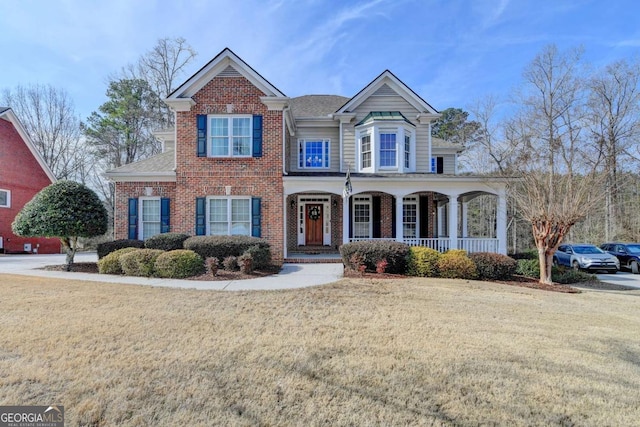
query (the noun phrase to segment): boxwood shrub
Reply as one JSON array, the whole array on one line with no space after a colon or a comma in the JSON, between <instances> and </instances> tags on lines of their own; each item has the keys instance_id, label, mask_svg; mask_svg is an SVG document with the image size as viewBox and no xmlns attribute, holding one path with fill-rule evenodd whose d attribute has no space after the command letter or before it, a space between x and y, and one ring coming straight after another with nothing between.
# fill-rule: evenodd
<instances>
[{"instance_id":1,"label":"boxwood shrub","mask_svg":"<svg viewBox=\"0 0 640 427\"><path fill-rule=\"evenodd\" d=\"M469 258L475 263L477 270L479 279L484 280L505 280L510 278L516 271L517 265L517 261L512 258L505 255L494 253L482 252L468 254Z\"/></svg>"},{"instance_id":2,"label":"boxwood shrub","mask_svg":"<svg viewBox=\"0 0 640 427\"><path fill-rule=\"evenodd\" d=\"M171 251L179 249L183 249L183 243L186 239L190 237L188 234L178 233L163 233L151 237L145 241L145 247L149 249L158 249L166 251Z\"/></svg>"},{"instance_id":3,"label":"boxwood shrub","mask_svg":"<svg viewBox=\"0 0 640 427\"><path fill-rule=\"evenodd\" d=\"M442 254L438 251L427 247L416 246L414 247L410 247L408 259L407 274L412 276L429 277L438 277L438 271L437 264Z\"/></svg>"},{"instance_id":4,"label":"boxwood shrub","mask_svg":"<svg viewBox=\"0 0 640 427\"><path fill-rule=\"evenodd\" d=\"M577 271L563 266L555 267L552 267L552 281L556 283L565 284L571 284L583 282L598 282L599 280L597 276L583 271ZM539 279L540 275L539 263L539 259L520 259L518 261L516 273L530 278Z\"/></svg>"},{"instance_id":5,"label":"boxwood shrub","mask_svg":"<svg viewBox=\"0 0 640 427\"><path fill-rule=\"evenodd\" d=\"M104 274L123 274L120 258L123 254L137 250L137 248L131 247L126 247L112 252L98 260L97 264L99 273Z\"/></svg>"},{"instance_id":6,"label":"boxwood shrub","mask_svg":"<svg viewBox=\"0 0 640 427\"><path fill-rule=\"evenodd\" d=\"M155 272L158 277L169 278L185 278L202 274L206 271L203 258L191 250L178 249L161 253L155 260Z\"/></svg>"},{"instance_id":7,"label":"boxwood shrub","mask_svg":"<svg viewBox=\"0 0 640 427\"><path fill-rule=\"evenodd\" d=\"M253 251L260 251L264 253L261 257L263 263L268 257L270 263L271 257L271 252L269 243L265 239L247 236L192 236L184 241L184 249L192 250L197 253L204 259L214 257L223 260L230 256L238 257L255 245L259 249L250 249Z\"/></svg>"},{"instance_id":8,"label":"boxwood shrub","mask_svg":"<svg viewBox=\"0 0 640 427\"><path fill-rule=\"evenodd\" d=\"M155 262L158 256L164 252L163 250L149 249L138 249L121 255L120 261L124 274L132 276L137 276L150 277L154 275L155 271Z\"/></svg>"},{"instance_id":9,"label":"boxwood shrub","mask_svg":"<svg viewBox=\"0 0 640 427\"><path fill-rule=\"evenodd\" d=\"M476 279L477 275L477 269L475 264L467 255L465 250L450 250L441 255L438 261L438 267L439 275L444 278Z\"/></svg>"},{"instance_id":10,"label":"boxwood shrub","mask_svg":"<svg viewBox=\"0 0 640 427\"><path fill-rule=\"evenodd\" d=\"M144 248L145 244L143 240L125 239L119 239L121 240L116 240L102 243L98 244L96 248L98 257L100 259L109 254L117 250L128 247L137 248Z\"/></svg>"},{"instance_id":11,"label":"boxwood shrub","mask_svg":"<svg viewBox=\"0 0 640 427\"><path fill-rule=\"evenodd\" d=\"M407 260L409 252L409 246L403 243L392 241L360 241L344 244L339 249L344 265L351 268L357 269L357 266L350 265L352 257L355 253L359 259L361 256L367 271L376 272L376 266L379 261L386 260L388 264L386 270L387 273L406 274Z\"/></svg>"}]
</instances>

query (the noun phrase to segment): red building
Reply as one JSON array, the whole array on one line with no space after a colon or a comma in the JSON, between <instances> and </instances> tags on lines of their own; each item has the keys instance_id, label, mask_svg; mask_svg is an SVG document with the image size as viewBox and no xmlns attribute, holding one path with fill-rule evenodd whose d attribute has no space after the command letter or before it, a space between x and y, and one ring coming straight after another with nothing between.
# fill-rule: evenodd
<instances>
[{"instance_id":1,"label":"red building","mask_svg":"<svg viewBox=\"0 0 640 427\"><path fill-rule=\"evenodd\" d=\"M58 238L25 238L14 235L11 229L11 225L15 217L24 206L28 202L42 189L55 181L55 177L38 152L25 130L12 110L6 107L0 107L0 253L60 253L62 247Z\"/></svg>"}]
</instances>

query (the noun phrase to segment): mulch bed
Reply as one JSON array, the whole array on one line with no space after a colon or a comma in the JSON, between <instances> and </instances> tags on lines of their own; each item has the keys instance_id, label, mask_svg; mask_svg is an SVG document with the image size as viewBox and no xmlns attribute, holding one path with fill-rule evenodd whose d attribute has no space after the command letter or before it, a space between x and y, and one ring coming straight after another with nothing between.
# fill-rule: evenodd
<instances>
[{"instance_id":1,"label":"mulch bed","mask_svg":"<svg viewBox=\"0 0 640 427\"><path fill-rule=\"evenodd\" d=\"M256 271L250 274L245 274L240 271L230 271L219 269L215 277L209 274L204 274L187 278L184 280L207 281L222 281L243 280L268 276L279 272L280 268L276 266L273 269ZM71 272L92 273L98 274L98 270L97 263L93 262L82 262L78 263L73 263ZM56 271L66 271L66 264L61 265L51 265L43 267L45 270Z\"/></svg>"}]
</instances>

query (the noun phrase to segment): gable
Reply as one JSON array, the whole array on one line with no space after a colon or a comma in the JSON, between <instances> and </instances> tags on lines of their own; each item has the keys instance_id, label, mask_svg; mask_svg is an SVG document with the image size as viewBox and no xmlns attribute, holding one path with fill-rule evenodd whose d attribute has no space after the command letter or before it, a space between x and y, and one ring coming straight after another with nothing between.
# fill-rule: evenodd
<instances>
[{"instance_id":1,"label":"gable","mask_svg":"<svg viewBox=\"0 0 640 427\"><path fill-rule=\"evenodd\" d=\"M188 111L194 103L191 98L214 78L230 78L243 77L264 94L265 97L274 98L286 98L283 93L269 82L245 62L229 49L225 49L174 91L165 99L166 103L177 111Z\"/></svg>"},{"instance_id":2,"label":"gable","mask_svg":"<svg viewBox=\"0 0 640 427\"><path fill-rule=\"evenodd\" d=\"M420 114L436 117L440 117L438 111L430 105L388 70L386 70L381 74L336 111L337 114L353 112L371 97L400 97Z\"/></svg>"}]
</instances>

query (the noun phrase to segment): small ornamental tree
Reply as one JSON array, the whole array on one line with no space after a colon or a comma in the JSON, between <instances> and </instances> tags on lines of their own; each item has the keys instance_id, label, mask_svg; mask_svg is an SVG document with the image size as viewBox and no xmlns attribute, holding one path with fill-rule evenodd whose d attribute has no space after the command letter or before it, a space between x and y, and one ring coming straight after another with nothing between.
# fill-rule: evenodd
<instances>
[{"instance_id":1,"label":"small ornamental tree","mask_svg":"<svg viewBox=\"0 0 640 427\"><path fill-rule=\"evenodd\" d=\"M71 271L79 237L94 237L104 234L107 230L108 216L107 211L95 192L83 185L72 181L59 181L46 187L36 194L32 200L26 204L16 217L12 225L13 232L17 235L25 237L59 237L66 252L67 271Z\"/></svg>"}]
</instances>

